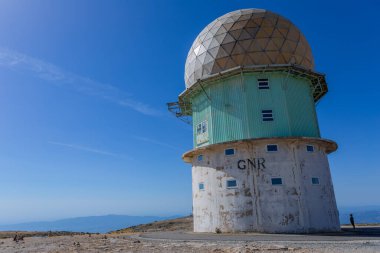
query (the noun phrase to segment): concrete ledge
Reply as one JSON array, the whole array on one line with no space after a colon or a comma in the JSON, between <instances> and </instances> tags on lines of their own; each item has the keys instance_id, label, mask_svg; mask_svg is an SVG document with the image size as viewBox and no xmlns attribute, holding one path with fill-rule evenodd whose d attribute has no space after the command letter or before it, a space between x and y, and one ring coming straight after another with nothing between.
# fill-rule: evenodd
<instances>
[{"instance_id":1,"label":"concrete ledge","mask_svg":"<svg viewBox=\"0 0 380 253\"><path fill-rule=\"evenodd\" d=\"M191 163L193 158L199 154L200 154L206 150L212 150L216 147L236 145L244 143L260 144L265 143L271 143L281 141L296 142L300 142L312 144L314 143L325 147L327 155L337 150L338 146L336 142L327 139L310 137L273 137L271 138L256 138L240 140L225 142L213 144L208 145L194 149L183 154L182 158L186 163Z\"/></svg>"}]
</instances>

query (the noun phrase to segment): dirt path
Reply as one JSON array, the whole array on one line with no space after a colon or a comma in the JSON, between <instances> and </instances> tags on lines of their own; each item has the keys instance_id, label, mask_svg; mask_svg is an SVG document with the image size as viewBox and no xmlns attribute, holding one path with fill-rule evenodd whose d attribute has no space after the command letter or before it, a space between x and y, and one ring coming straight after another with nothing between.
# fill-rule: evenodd
<instances>
[{"instance_id":1,"label":"dirt path","mask_svg":"<svg viewBox=\"0 0 380 253\"><path fill-rule=\"evenodd\" d=\"M225 233L221 234L209 233L194 233L187 231L171 231L149 232L141 233L139 237L149 239L157 239L181 241L246 241L253 242L251 241L261 242L265 241L269 242L294 242L298 241L303 242L307 241L326 242L333 241L331 242L350 241L370 241L375 240L380 241L380 227L376 226L377 227L362 227L355 230L348 228L343 229L341 232L313 234L274 234L252 233Z\"/></svg>"}]
</instances>

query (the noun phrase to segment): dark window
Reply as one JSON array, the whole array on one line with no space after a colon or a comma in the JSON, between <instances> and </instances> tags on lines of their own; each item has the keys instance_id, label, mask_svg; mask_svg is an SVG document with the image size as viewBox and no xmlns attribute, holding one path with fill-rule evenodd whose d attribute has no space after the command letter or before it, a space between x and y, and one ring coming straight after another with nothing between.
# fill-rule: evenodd
<instances>
[{"instance_id":1,"label":"dark window","mask_svg":"<svg viewBox=\"0 0 380 253\"><path fill-rule=\"evenodd\" d=\"M263 121L273 121L273 114L272 110L262 110L262 117Z\"/></svg>"},{"instance_id":2,"label":"dark window","mask_svg":"<svg viewBox=\"0 0 380 253\"><path fill-rule=\"evenodd\" d=\"M272 185L282 185L282 178L273 178L271 179Z\"/></svg>"},{"instance_id":3,"label":"dark window","mask_svg":"<svg viewBox=\"0 0 380 253\"><path fill-rule=\"evenodd\" d=\"M268 79L258 79L258 88L261 89L269 89L269 83Z\"/></svg>"},{"instance_id":4,"label":"dark window","mask_svg":"<svg viewBox=\"0 0 380 253\"><path fill-rule=\"evenodd\" d=\"M201 134L202 129L201 124L198 124L197 127L196 131L198 135Z\"/></svg>"},{"instance_id":5,"label":"dark window","mask_svg":"<svg viewBox=\"0 0 380 253\"><path fill-rule=\"evenodd\" d=\"M225 151L225 155L234 155L235 154L235 150L231 148L232 149L226 149Z\"/></svg>"},{"instance_id":6,"label":"dark window","mask_svg":"<svg viewBox=\"0 0 380 253\"><path fill-rule=\"evenodd\" d=\"M313 177L312 180L312 184L317 185L319 185L319 178Z\"/></svg>"},{"instance_id":7,"label":"dark window","mask_svg":"<svg viewBox=\"0 0 380 253\"><path fill-rule=\"evenodd\" d=\"M235 180L227 180L227 188L233 188L237 187L237 181Z\"/></svg>"},{"instance_id":8,"label":"dark window","mask_svg":"<svg viewBox=\"0 0 380 253\"><path fill-rule=\"evenodd\" d=\"M204 190L204 183L199 183L199 190Z\"/></svg>"},{"instance_id":9,"label":"dark window","mask_svg":"<svg viewBox=\"0 0 380 253\"><path fill-rule=\"evenodd\" d=\"M202 161L203 159L203 155L198 155L198 161Z\"/></svg>"},{"instance_id":10,"label":"dark window","mask_svg":"<svg viewBox=\"0 0 380 253\"><path fill-rule=\"evenodd\" d=\"M314 146L310 145L307 145L306 148L308 152L314 152Z\"/></svg>"},{"instance_id":11,"label":"dark window","mask_svg":"<svg viewBox=\"0 0 380 253\"><path fill-rule=\"evenodd\" d=\"M203 122L202 123L202 133L206 133L207 131L207 122L205 121Z\"/></svg>"},{"instance_id":12,"label":"dark window","mask_svg":"<svg viewBox=\"0 0 380 253\"><path fill-rule=\"evenodd\" d=\"M271 145L267 145L267 151L270 152L274 152L278 151L278 146L275 144L269 144Z\"/></svg>"},{"instance_id":13,"label":"dark window","mask_svg":"<svg viewBox=\"0 0 380 253\"><path fill-rule=\"evenodd\" d=\"M196 129L197 135L202 134L207 132L207 121L204 121L198 124Z\"/></svg>"}]
</instances>

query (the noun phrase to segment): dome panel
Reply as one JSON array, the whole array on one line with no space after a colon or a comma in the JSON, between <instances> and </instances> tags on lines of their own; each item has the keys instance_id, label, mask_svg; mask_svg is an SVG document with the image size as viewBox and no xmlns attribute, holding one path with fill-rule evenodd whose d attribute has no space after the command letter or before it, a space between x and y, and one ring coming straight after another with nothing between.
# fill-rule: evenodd
<instances>
[{"instance_id":1,"label":"dome panel","mask_svg":"<svg viewBox=\"0 0 380 253\"><path fill-rule=\"evenodd\" d=\"M199 80L197 79L204 79L211 75L237 67L260 65L291 64L298 65L307 69L312 70L314 66L314 62L310 47L305 38L298 28L287 19L279 15L269 11L258 9L245 9L228 13L215 20L208 25L202 31L195 40L189 52L185 67L185 81L187 89Z\"/></svg>"}]
</instances>

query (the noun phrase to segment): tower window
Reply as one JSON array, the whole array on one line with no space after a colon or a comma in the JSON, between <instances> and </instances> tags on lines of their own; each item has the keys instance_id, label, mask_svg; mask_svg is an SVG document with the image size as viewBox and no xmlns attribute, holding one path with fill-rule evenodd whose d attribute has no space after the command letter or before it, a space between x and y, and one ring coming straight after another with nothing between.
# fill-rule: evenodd
<instances>
[{"instance_id":1,"label":"tower window","mask_svg":"<svg viewBox=\"0 0 380 253\"><path fill-rule=\"evenodd\" d=\"M198 124L196 129L197 135L201 134L202 128L201 129L201 124Z\"/></svg>"},{"instance_id":2,"label":"tower window","mask_svg":"<svg viewBox=\"0 0 380 253\"><path fill-rule=\"evenodd\" d=\"M196 129L197 135L199 135L207 132L207 121L204 121L198 124Z\"/></svg>"},{"instance_id":3,"label":"tower window","mask_svg":"<svg viewBox=\"0 0 380 253\"><path fill-rule=\"evenodd\" d=\"M207 142L209 140L208 133L208 122L209 121L205 120L196 125L196 141L197 145Z\"/></svg>"},{"instance_id":4,"label":"tower window","mask_svg":"<svg viewBox=\"0 0 380 253\"><path fill-rule=\"evenodd\" d=\"M199 190L204 190L204 183L199 183L198 188L199 186Z\"/></svg>"},{"instance_id":5,"label":"tower window","mask_svg":"<svg viewBox=\"0 0 380 253\"><path fill-rule=\"evenodd\" d=\"M320 184L319 179L320 178L314 177L312 179L312 184L315 185L319 185Z\"/></svg>"},{"instance_id":6,"label":"tower window","mask_svg":"<svg viewBox=\"0 0 380 253\"><path fill-rule=\"evenodd\" d=\"M314 152L314 147L315 146L309 145L306 146L307 152Z\"/></svg>"},{"instance_id":7,"label":"tower window","mask_svg":"<svg viewBox=\"0 0 380 253\"><path fill-rule=\"evenodd\" d=\"M271 179L272 185L282 185L283 183L282 182L282 178L273 178Z\"/></svg>"},{"instance_id":8,"label":"tower window","mask_svg":"<svg viewBox=\"0 0 380 253\"><path fill-rule=\"evenodd\" d=\"M236 154L235 153L235 149L231 148L229 149L225 149L225 155L228 156Z\"/></svg>"},{"instance_id":9,"label":"tower window","mask_svg":"<svg viewBox=\"0 0 380 253\"><path fill-rule=\"evenodd\" d=\"M207 121L204 121L201 123L202 127L202 133L206 133L207 131Z\"/></svg>"},{"instance_id":10,"label":"tower window","mask_svg":"<svg viewBox=\"0 0 380 253\"><path fill-rule=\"evenodd\" d=\"M278 146L275 144L270 144L268 145L267 146L267 152L274 152L278 151Z\"/></svg>"},{"instance_id":11,"label":"tower window","mask_svg":"<svg viewBox=\"0 0 380 253\"><path fill-rule=\"evenodd\" d=\"M262 120L265 121L273 121L273 111L271 110L262 110Z\"/></svg>"},{"instance_id":12,"label":"tower window","mask_svg":"<svg viewBox=\"0 0 380 253\"><path fill-rule=\"evenodd\" d=\"M237 188L237 181L235 180L227 180L226 182L227 188Z\"/></svg>"},{"instance_id":13,"label":"tower window","mask_svg":"<svg viewBox=\"0 0 380 253\"><path fill-rule=\"evenodd\" d=\"M267 78L265 79L258 79L258 88L261 89L269 89L269 82Z\"/></svg>"},{"instance_id":14,"label":"tower window","mask_svg":"<svg viewBox=\"0 0 380 253\"><path fill-rule=\"evenodd\" d=\"M198 155L197 159L198 161L202 161L203 159L203 155Z\"/></svg>"}]
</instances>

